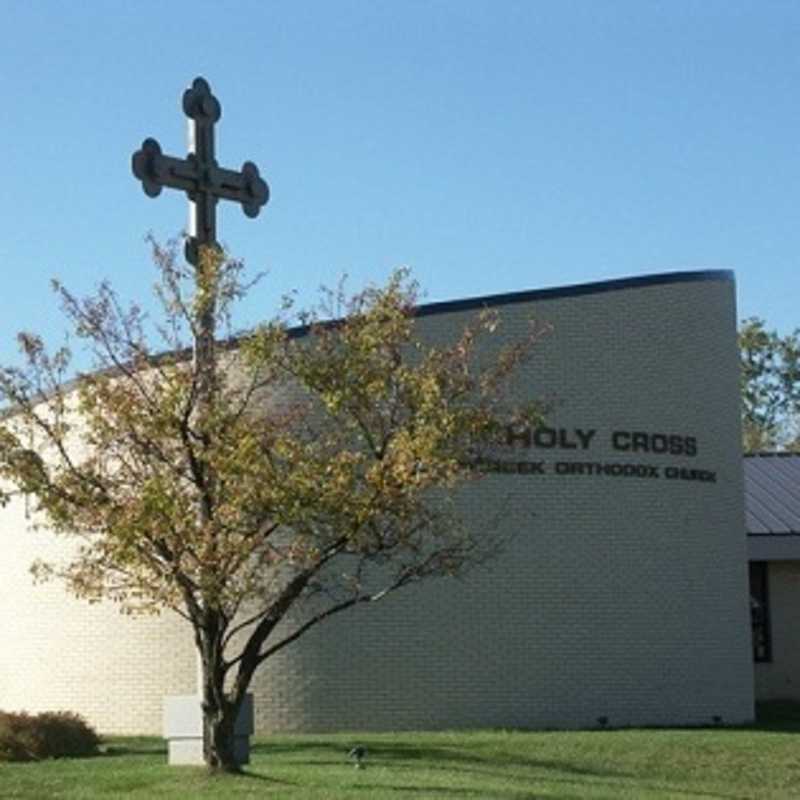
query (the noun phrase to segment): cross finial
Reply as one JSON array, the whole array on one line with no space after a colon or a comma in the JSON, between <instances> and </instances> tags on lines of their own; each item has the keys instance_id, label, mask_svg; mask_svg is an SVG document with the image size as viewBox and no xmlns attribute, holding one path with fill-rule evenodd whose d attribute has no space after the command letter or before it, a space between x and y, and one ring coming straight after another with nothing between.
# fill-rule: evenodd
<instances>
[{"instance_id":1,"label":"cross finial","mask_svg":"<svg viewBox=\"0 0 800 800\"><path fill-rule=\"evenodd\" d=\"M219 167L215 158L214 125L221 117L221 106L204 77L198 77L184 93L182 103L184 112L189 118L189 154L184 160L164 155L158 142L151 138L145 139L140 150L133 154L132 167L134 175L141 180L144 192L151 197L157 197L165 186L185 191L190 201L190 218L189 235L186 242L186 258L193 265L198 265L200 246L218 247L216 235L216 203L221 198L239 202L248 217L254 218L269 200L269 189L254 163L246 161L239 172Z\"/></svg>"},{"instance_id":2,"label":"cross finial","mask_svg":"<svg viewBox=\"0 0 800 800\"><path fill-rule=\"evenodd\" d=\"M212 124L218 121L221 116L221 107L218 100L211 92L208 82L203 77L198 77L193 82L191 87L184 92L183 99L183 108L185 115L199 122L206 122Z\"/></svg>"}]
</instances>

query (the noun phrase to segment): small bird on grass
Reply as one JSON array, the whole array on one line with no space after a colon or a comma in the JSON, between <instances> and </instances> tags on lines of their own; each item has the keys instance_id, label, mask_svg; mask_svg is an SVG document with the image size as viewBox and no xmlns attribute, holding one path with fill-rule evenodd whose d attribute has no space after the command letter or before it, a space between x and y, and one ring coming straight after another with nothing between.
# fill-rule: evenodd
<instances>
[{"instance_id":1,"label":"small bird on grass","mask_svg":"<svg viewBox=\"0 0 800 800\"><path fill-rule=\"evenodd\" d=\"M367 754L367 750L364 746L356 745L348 753L349 758L354 761L354 764L357 769L361 769L363 766L363 761Z\"/></svg>"}]
</instances>

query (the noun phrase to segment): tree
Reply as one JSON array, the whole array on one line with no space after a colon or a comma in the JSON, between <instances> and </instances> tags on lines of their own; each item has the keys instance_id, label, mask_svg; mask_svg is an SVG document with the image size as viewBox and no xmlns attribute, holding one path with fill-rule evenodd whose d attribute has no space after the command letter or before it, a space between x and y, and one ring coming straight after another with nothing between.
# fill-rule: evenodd
<instances>
[{"instance_id":1,"label":"tree","mask_svg":"<svg viewBox=\"0 0 800 800\"><path fill-rule=\"evenodd\" d=\"M220 346L217 329L229 325L231 305L246 292L240 263L206 249L196 271L179 263L173 247L154 247L163 320L158 329L161 355L149 345L148 322L138 306L124 307L108 284L85 300L56 285L71 330L93 353L93 369L67 384L71 354L66 347L49 354L39 336L19 334L25 365L0 369L0 393L13 409L0 423L0 474L32 498L45 525L77 542L73 555L63 563L36 563L38 578L60 577L72 593L93 602L108 597L129 613L177 612L190 623L201 662L205 760L212 770L236 771L232 726L255 671L262 663L331 616L425 579L458 574L494 555L500 543L493 535L460 525L449 500L456 488L480 476L474 465L505 421L536 418L534 408L513 409L508 400L508 384L541 330L505 348L490 344L499 319L491 313L480 314L449 346L432 347L419 340L415 324L416 285L401 271L383 289L370 288L348 300L342 291L328 293L322 312L301 315L302 328L289 329L282 318ZM293 629L278 628L292 610Z\"/></svg>"},{"instance_id":2,"label":"tree","mask_svg":"<svg viewBox=\"0 0 800 800\"><path fill-rule=\"evenodd\" d=\"M739 345L740 349L743 445L745 452L782 449L800 450L800 329L781 337L777 331L767 331L763 320L754 317L743 321L739 331Z\"/></svg>"}]
</instances>

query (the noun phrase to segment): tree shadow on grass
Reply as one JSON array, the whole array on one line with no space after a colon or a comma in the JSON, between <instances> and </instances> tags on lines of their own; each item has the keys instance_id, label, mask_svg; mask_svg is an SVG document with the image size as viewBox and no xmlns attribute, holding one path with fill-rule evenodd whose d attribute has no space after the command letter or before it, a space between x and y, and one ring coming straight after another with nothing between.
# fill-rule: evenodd
<instances>
[{"instance_id":1,"label":"tree shadow on grass","mask_svg":"<svg viewBox=\"0 0 800 800\"><path fill-rule=\"evenodd\" d=\"M438 785L405 785L401 786L395 785L390 786L375 784L363 784L358 787L359 791L363 790L369 794L390 791L394 793L407 793L425 797L449 796L466 798L471 797L482 798L486 797L485 791L480 789L445 787ZM508 791L493 792L492 797L496 800L503 798L520 798L519 790L506 790Z\"/></svg>"},{"instance_id":2,"label":"tree shadow on grass","mask_svg":"<svg viewBox=\"0 0 800 800\"><path fill-rule=\"evenodd\" d=\"M418 762L425 762L430 769L470 769L477 771L483 768L486 773L497 772L484 768L523 767L537 769L556 770L573 774L602 777L636 777L616 770L607 770L580 767L560 761L527 757L493 751L489 756L464 749L377 741L371 741L369 736L361 736L358 742L366 748L365 767L373 764L401 766L404 762L410 766ZM318 741L300 741L288 743L261 743L252 749L262 755L298 756L298 760L307 758L308 765L327 766L351 763L348 758L349 745L342 743Z\"/></svg>"},{"instance_id":3,"label":"tree shadow on grass","mask_svg":"<svg viewBox=\"0 0 800 800\"><path fill-rule=\"evenodd\" d=\"M515 754L505 754L495 751L487 755L455 748L373 741L367 736L359 738L359 743L366 748L365 769L380 766L403 770L412 770L422 768L435 771L453 771L492 778L506 778L508 768L564 773L584 778L629 779L638 776L617 770L580 767L558 760L526 757ZM348 756L349 747L344 743L317 741L301 741L292 743L262 744L257 746L261 755L283 757L310 767L331 767L352 764Z\"/></svg>"},{"instance_id":4,"label":"tree shadow on grass","mask_svg":"<svg viewBox=\"0 0 800 800\"><path fill-rule=\"evenodd\" d=\"M455 748L374 741L368 735L359 737L357 742L366 748L365 773L375 767L397 769L397 778L409 776L409 784L393 781L390 785L359 782L353 789L370 794L381 791L428 796L479 797L485 796L484 790L467 787L450 787L438 785L421 785L419 777L408 773L419 768L434 772L454 772L485 779L509 780L509 768L530 770L530 774L520 774L513 779L517 786L504 790L494 789L493 798L519 798L527 789L525 781L558 784L574 794L558 794L564 798L584 796L579 789L588 782L595 781L605 784L610 791L636 787L655 792L666 792L675 797L712 797L739 800L741 795L693 789L667 784L657 784L643 780L640 773L594 767L581 767L562 760L530 757L495 751L488 755ZM313 767L330 767L348 764L348 745L343 742L305 740L296 742L262 743L256 747L262 755L277 755Z\"/></svg>"},{"instance_id":5,"label":"tree shadow on grass","mask_svg":"<svg viewBox=\"0 0 800 800\"><path fill-rule=\"evenodd\" d=\"M134 738L117 740L101 745L99 757L123 757L128 758L160 756L164 757L164 766L167 765L168 748L166 742L157 739L147 738ZM279 785L293 786L298 785L290 781L273 778L251 770L246 764L240 773L233 773L218 776L211 773L206 773L211 780L231 778L237 780L261 781ZM202 771L203 766L188 766L187 769Z\"/></svg>"},{"instance_id":6,"label":"tree shadow on grass","mask_svg":"<svg viewBox=\"0 0 800 800\"><path fill-rule=\"evenodd\" d=\"M538 797L534 787L540 785L552 787L558 786L558 797L564 800L586 797L586 787L603 788L611 797L631 791L652 793L677 798L715 798L719 800L749 800L750 796L698 788L698 789L680 787L671 782L660 783L643 780L640 775L629 775L602 770L570 770L557 762L541 762L544 768L559 771L554 773L516 777L509 788L492 787L491 797L499 800L503 798ZM444 786L440 784L422 785L417 781L406 784L394 782L390 784L359 784L358 790L368 790L368 796L375 792L388 790L394 793L421 793L424 797L433 796L487 797L486 788ZM479 776L509 781L508 771L495 771L471 768L465 768L458 771L466 776Z\"/></svg>"},{"instance_id":7,"label":"tree shadow on grass","mask_svg":"<svg viewBox=\"0 0 800 800\"><path fill-rule=\"evenodd\" d=\"M245 766L240 773L227 773L223 775L215 775L209 774L209 779L214 780L225 781L229 780L242 783L253 782L259 782L283 786L298 786L298 782L278 778L274 778L252 770Z\"/></svg>"}]
</instances>

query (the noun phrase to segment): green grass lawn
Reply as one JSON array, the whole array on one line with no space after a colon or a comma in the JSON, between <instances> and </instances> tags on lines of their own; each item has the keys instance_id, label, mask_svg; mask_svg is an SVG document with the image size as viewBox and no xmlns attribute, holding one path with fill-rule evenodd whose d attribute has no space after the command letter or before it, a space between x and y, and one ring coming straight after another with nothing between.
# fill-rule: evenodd
<instances>
[{"instance_id":1,"label":"green grass lawn","mask_svg":"<svg viewBox=\"0 0 800 800\"><path fill-rule=\"evenodd\" d=\"M164 745L157 739L111 739L107 744L109 753L97 758L41 762L33 764L0 764L0 798L42 800L97 798L370 798L760 798L800 798L800 713L777 714L773 711L755 726L743 729L633 729L616 731L550 732L490 731L435 733L304 735L257 738L251 763L243 776L210 778L202 768L166 766ZM369 748L365 768L357 769L347 760L347 750L357 742Z\"/></svg>"}]
</instances>

